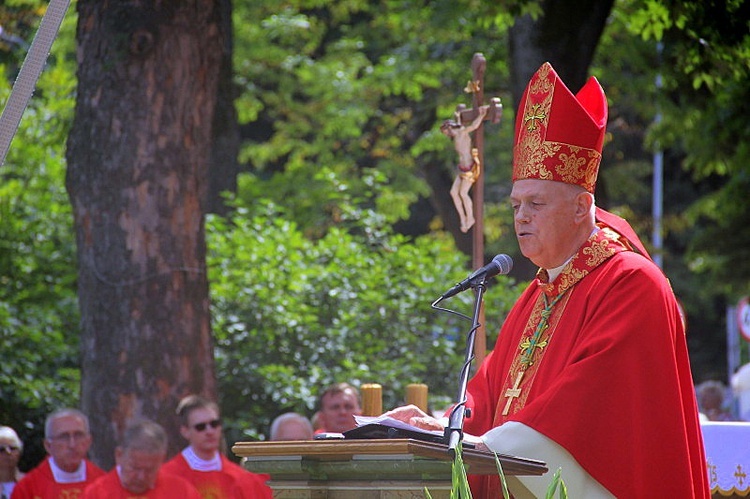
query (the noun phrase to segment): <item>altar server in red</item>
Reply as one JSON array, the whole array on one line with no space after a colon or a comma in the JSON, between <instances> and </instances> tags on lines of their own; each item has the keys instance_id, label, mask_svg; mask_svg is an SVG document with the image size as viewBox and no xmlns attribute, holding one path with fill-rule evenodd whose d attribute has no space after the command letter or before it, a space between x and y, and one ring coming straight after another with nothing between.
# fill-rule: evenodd
<instances>
[{"instance_id":1,"label":"altar server in red","mask_svg":"<svg viewBox=\"0 0 750 499\"><path fill-rule=\"evenodd\" d=\"M161 426L152 421L142 420L132 424L125 430L122 439L115 452L116 468L93 482L84 491L82 499L202 499L196 488L185 479L165 472L162 465L167 453L167 434Z\"/></svg>"},{"instance_id":2,"label":"altar server in red","mask_svg":"<svg viewBox=\"0 0 750 499\"><path fill-rule=\"evenodd\" d=\"M190 444L163 466L164 471L187 479L197 488L203 499L271 499L273 490L265 483L271 478L267 475L251 473L229 459L220 452L223 437L222 426L218 405L214 402L197 395L189 395L181 400L176 411L180 419L180 433Z\"/></svg>"}]
</instances>

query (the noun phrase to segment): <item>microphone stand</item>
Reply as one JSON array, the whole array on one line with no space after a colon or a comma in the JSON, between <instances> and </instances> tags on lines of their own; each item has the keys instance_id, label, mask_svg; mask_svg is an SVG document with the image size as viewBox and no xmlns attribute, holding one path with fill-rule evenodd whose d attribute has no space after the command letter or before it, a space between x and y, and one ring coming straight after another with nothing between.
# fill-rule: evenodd
<instances>
[{"instance_id":1,"label":"microphone stand","mask_svg":"<svg viewBox=\"0 0 750 499\"><path fill-rule=\"evenodd\" d=\"M465 416L470 416L470 409L466 409L466 394L470 368L474 358L474 345L476 333L480 326L479 319L483 294L486 289L485 283L486 281L483 277L475 286L475 297L474 310L472 322L473 324L467 336L467 340L465 356L465 361L461 370L459 382L459 389L456 400L456 404L452 410L449 419L449 423L445 429L444 438L448 445L448 450L452 458L455 458L457 448L463 438L463 424Z\"/></svg>"}]
</instances>

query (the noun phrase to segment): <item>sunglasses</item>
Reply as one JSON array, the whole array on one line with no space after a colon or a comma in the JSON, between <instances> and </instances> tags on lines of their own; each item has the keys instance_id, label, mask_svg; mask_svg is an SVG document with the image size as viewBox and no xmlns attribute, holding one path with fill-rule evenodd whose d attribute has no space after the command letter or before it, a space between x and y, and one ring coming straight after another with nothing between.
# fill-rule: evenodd
<instances>
[{"instance_id":1,"label":"sunglasses","mask_svg":"<svg viewBox=\"0 0 750 499\"><path fill-rule=\"evenodd\" d=\"M203 422L193 425L193 427L196 431L201 432L203 431L209 426L214 429L220 426L221 426L222 423L220 419L215 419L208 422Z\"/></svg>"},{"instance_id":2,"label":"sunglasses","mask_svg":"<svg viewBox=\"0 0 750 499\"><path fill-rule=\"evenodd\" d=\"M16 446L6 445L0 445L0 453L5 453L10 454L16 451L20 451L20 448Z\"/></svg>"}]
</instances>

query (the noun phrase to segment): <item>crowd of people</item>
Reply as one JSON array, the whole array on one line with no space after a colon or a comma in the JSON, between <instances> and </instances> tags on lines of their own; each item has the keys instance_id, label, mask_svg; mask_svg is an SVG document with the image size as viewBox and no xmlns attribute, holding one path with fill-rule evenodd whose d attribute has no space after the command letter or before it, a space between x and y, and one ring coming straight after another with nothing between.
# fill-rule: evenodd
<instances>
[{"instance_id":1,"label":"crowd of people","mask_svg":"<svg viewBox=\"0 0 750 499\"><path fill-rule=\"evenodd\" d=\"M223 441L222 421L219 407L216 403L198 395L188 395L180 401L175 411L180 425L180 433L187 444L181 452L167 460L168 438L164 428L154 421L138 420L126 428L115 450L115 467L107 473L87 458L92 442L88 416L78 409L65 408L54 411L46 417L43 444L47 454L43 461L26 474L17 467L23 451L23 443L14 428L0 425L0 499L54 499L73 497L88 499L112 499L132 497L197 499L246 498L272 498L272 492L267 483L269 475L250 473L221 452ZM361 413L358 389L348 383L338 383L323 390L320 395L315 427L310 419L300 413L288 412L275 417L270 427L269 440L312 440L316 432L342 432L355 427L354 415Z\"/></svg>"}]
</instances>

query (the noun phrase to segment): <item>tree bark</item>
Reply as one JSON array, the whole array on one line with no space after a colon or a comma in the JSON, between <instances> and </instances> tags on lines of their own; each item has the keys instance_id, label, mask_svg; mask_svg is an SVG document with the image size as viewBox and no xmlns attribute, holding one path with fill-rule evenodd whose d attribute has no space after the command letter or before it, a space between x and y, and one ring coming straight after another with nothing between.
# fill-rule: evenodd
<instances>
[{"instance_id":1,"label":"tree bark","mask_svg":"<svg viewBox=\"0 0 750 499\"><path fill-rule=\"evenodd\" d=\"M542 2L543 13L536 21L527 15L518 18L511 29L509 41L512 91L516 107L527 84L534 72L546 61L550 62L560 76L573 93L577 92L587 80L589 68L614 0L546 0Z\"/></svg>"},{"instance_id":2,"label":"tree bark","mask_svg":"<svg viewBox=\"0 0 750 499\"><path fill-rule=\"evenodd\" d=\"M237 192L237 178L240 168L237 158L240 146L240 133L235 106L235 100L237 96L237 88L234 82L233 61L232 6L231 0L219 0L221 17L221 28L223 35L223 41L217 88L217 96L213 124L213 135L209 174L208 213L227 214L228 208L223 197L224 191Z\"/></svg>"},{"instance_id":3,"label":"tree bark","mask_svg":"<svg viewBox=\"0 0 750 499\"><path fill-rule=\"evenodd\" d=\"M182 2L121 2L106 0L78 0L78 91L74 122L68 139L66 187L73 207L79 266L78 292L82 319L82 409L89 415L94 442L91 457L104 468L111 468L117 439L127 424L138 418L149 418L162 424L170 435L170 456L183 445L173 412L179 399L190 392L217 398L210 325L204 220L207 203L208 168L213 117L222 47L219 0L194 0Z\"/></svg>"}]
</instances>

